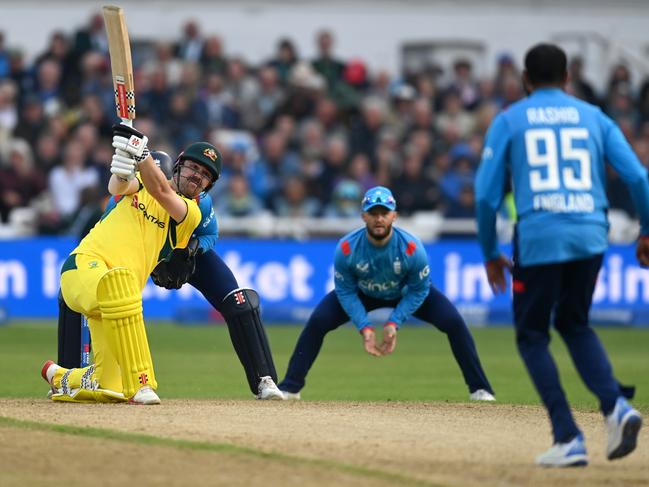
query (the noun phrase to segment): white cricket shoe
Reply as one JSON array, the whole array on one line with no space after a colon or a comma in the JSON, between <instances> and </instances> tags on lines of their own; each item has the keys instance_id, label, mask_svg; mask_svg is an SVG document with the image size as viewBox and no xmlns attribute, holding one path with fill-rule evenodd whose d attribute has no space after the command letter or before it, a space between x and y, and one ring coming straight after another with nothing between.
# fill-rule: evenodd
<instances>
[{"instance_id":1,"label":"white cricket shoe","mask_svg":"<svg viewBox=\"0 0 649 487\"><path fill-rule=\"evenodd\" d=\"M156 393L151 387L147 385L140 388L133 397L132 396L128 401L129 404L143 405L156 405L161 403L159 396Z\"/></svg>"},{"instance_id":2,"label":"white cricket shoe","mask_svg":"<svg viewBox=\"0 0 649 487\"><path fill-rule=\"evenodd\" d=\"M548 451L536 457L536 463L541 466L548 467L563 467L584 466L588 464L588 459L587 452L585 447L583 435L579 434L572 441L565 443L555 443Z\"/></svg>"},{"instance_id":3,"label":"white cricket shoe","mask_svg":"<svg viewBox=\"0 0 649 487\"><path fill-rule=\"evenodd\" d=\"M300 392L294 393L286 391L281 391L283 395L283 399L286 400L294 400L298 401L301 400L301 396Z\"/></svg>"},{"instance_id":4,"label":"white cricket shoe","mask_svg":"<svg viewBox=\"0 0 649 487\"><path fill-rule=\"evenodd\" d=\"M284 398L281 390L277 386L273 380L270 376L265 376L260 378L260 382L258 386L258 395L255 397L260 400L283 400Z\"/></svg>"},{"instance_id":5,"label":"white cricket shoe","mask_svg":"<svg viewBox=\"0 0 649 487\"><path fill-rule=\"evenodd\" d=\"M491 393L484 389L479 389L469 394L469 399L473 401L496 401L496 400L495 396Z\"/></svg>"},{"instance_id":6,"label":"white cricket shoe","mask_svg":"<svg viewBox=\"0 0 649 487\"><path fill-rule=\"evenodd\" d=\"M619 397L616 402L615 407L611 413L605 419L608 431L607 458L610 460L621 458L632 452L636 447L638 434L642 424L642 418L638 411L633 408L623 397Z\"/></svg>"}]
</instances>

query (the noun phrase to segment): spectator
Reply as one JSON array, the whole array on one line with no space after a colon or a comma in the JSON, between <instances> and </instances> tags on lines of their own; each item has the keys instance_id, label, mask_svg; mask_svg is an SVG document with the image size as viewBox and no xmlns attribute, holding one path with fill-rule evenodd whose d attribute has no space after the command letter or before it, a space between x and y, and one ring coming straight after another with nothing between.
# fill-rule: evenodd
<instances>
[{"instance_id":1,"label":"spectator","mask_svg":"<svg viewBox=\"0 0 649 487\"><path fill-rule=\"evenodd\" d=\"M242 174L236 173L229 177L227 188L225 192L220 191L216 206L219 214L235 217L240 217L253 216L263 210L263 204L255 195L251 193L248 181Z\"/></svg>"},{"instance_id":2,"label":"spectator","mask_svg":"<svg viewBox=\"0 0 649 487\"><path fill-rule=\"evenodd\" d=\"M19 120L14 131L14 136L21 139L27 140L29 144L33 147L40 134L46 129L46 119L43 108L42 102L35 96L30 96L24 100Z\"/></svg>"},{"instance_id":3,"label":"spectator","mask_svg":"<svg viewBox=\"0 0 649 487\"><path fill-rule=\"evenodd\" d=\"M475 117L463 108L462 102L459 93L454 90L448 90L443 99L443 110L437 118L436 123L437 130L448 133L449 128L455 131L460 138L465 138L472 132L475 126Z\"/></svg>"},{"instance_id":4,"label":"spectator","mask_svg":"<svg viewBox=\"0 0 649 487\"><path fill-rule=\"evenodd\" d=\"M256 96L252 97L249 106L246 111L246 118L244 118L245 127L256 133L260 133L262 129L267 128L270 124L275 114L284 101L285 94L279 82L276 70L270 67L262 67L258 73L259 90Z\"/></svg>"},{"instance_id":5,"label":"spectator","mask_svg":"<svg viewBox=\"0 0 649 487\"><path fill-rule=\"evenodd\" d=\"M392 184L392 188L399 202L399 212L405 216L409 216L419 211L428 211L436 209L439 205L440 196L440 192L435 182L425 176L423 162L423 155L410 146L408 152L403 162L403 169L400 175L393 180Z\"/></svg>"},{"instance_id":6,"label":"spectator","mask_svg":"<svg viewBox=\"0 0 649 487\"><path fill-rule=\"evenodd\" d=\"M184 147L192 143L192 141L204 139L204 129L207 125L208 114L207 108L202 100L184 91L178 90L171 95L169 106L169 119L166 123L167 133L168 138L172 143L176 152L179 152Z\"/></svg>"},{"instance_id":7,"label":"spectator","mask_svg":"<svg viewBox=\"0 0 649 487\"><path fill-rule=\"evenodd\" d=\"M349 179L343 179L337 183L334 189L331 202L326 207L322 216L337 218L346 218L357 217L358 213L358 209L364 191L356 181Z\"/></svg>"},{"instance_id":8,"label":"spectator","mask_svg":"<svg viewBox=\"0 0 649 487\"><path fill-rule=\"evenodd\" d=\"M569 65L569 77L567 87L567 91L579 98L591 104L599 104L599 101L594 89L590 83L584 78L583 71L583 59L578 56L572 59Z\"/></svg>"},{"instance_id":9,"label":"spectator","mask_svg":"<svg viewBox=\"0 0 649 487\"><path fill-rule=\"evenodd\" d=\"M362 153L356 153L350 160L348 172L349 177L360 185L361 190L363 193L370 188L377 186L379 181L371 169L371 164L367 156ZM358 204L355 208L357 213Z\"/></svg>"},{"instance_id":10,"label":"spectator","mask_svg":"<svg viewBox=\"0 0 649 487\"><path fill-rule=\"evenodd\" d=\"M76 31L75 35L74 46L75 55L79 58L89 51L96 51L104 54L108 54L108 45L102 15L99 13L94 13L89 20L88 24L84 27Z\"/></svg>"},{"instance_id":11,"label":"spectator","mask_svg":"<svg viewBox=\"0 0 649 487\"><path fill-rule=\"evenodd\" d=\"M323 203L328 203L331 197L334 187L346 174L349 154L348 145L344 137L338 136L334 136L327 139L323 161L323 170L320 176L320 191L318 195L320 199Z\"/></svg>"},{"instance_id":12,"label":"spectator","mask_svg":"<svg viewBox=\"0 0 649 487\"><path fill-rule=\"evenodd\" d=\"M51 132L43 132L38 138L36 144L35 165L41 174L48 175L52 168L60 164L60 142Z\"/></svg>"},{"instance_id":13,"label":"spectator","mask_svg":"<svg viewBox=\"0 0 649 487\"><path fill-rule=\"evenodd\" d=\"M368 156L371 160L376 160L376 151L379 140L379 136L383 127L386 114L386 107L382 100L372 97L366 97L362 104L361 112L361 116L353 121L351 126L350 133L351 151L354 153L361 152Z\"/></svg>"},{"instance_id":14,"label":"spectator","mask_svg":"<svg viewBox=\"0 0 649 487\"><path fill-rule=\"evenodd\" d=\"M312 62L313 68L325 79L330 90L332 90L338 83L343 81L343 75L345 68L345 63L335 58L333 53L334 37L330 30L323 29L317 33L317 42L318 56Z\"/></svg>"},{"instance_id":15,"label":"spectator","mask_svg":"<svg viewBox=\"0 0 649 487\"><path fill-rule=\"evenodd\" d=\"M282 190L282 183L288 176L298 174L300 169L300 164L297 155L286 148L286 138L278 132L271 132L264 138L262 155L253 165L251 177L251 187L255 195L269 207Z\"/></svg>"},{"instance_id":16,"label":"spectator","mask_svg":"<svg viewBox=\"0 0 649 487\"><path fill-rule=\"evenodd\" d=\"M306 217L314 217L318 215L320 211L320 205L317 199L307 195L306 188L303 180L299 177L293 176L288 176L284 181L281 193L275 198L274 205L276 214L281 217L291 217L295 218Z\"/></svg>"},{"instance_id":17,"label":"spectator","mask_svg":"<svg viewBox=\"0 0 649 487\"><path fill-rule=\"evenodd\" d=\"M49 116L53 115L62 111L64 107L61 90L61 82L62 72L61 65L57 61L50 59L45 59L38 67L37 72L35 96L42 102L44 113Z\"/></svg>"},{"instance_id":18,"label":"spectator","mask_svg":"<svg viewBox=\"0 0 649 487\"><path fill-rule=\"evenodd\" d=\"M203 46L200 58L200 64L204 73L210 74L215 73L222 75L226 73L228 62L225 56L223 48L223 41L218 35L212 35L207 38Z\"/></svg>"},{"instance_id":19,"label":"spectator","mask_svg":"<svg viewBox=\"0 0 649 487\"><path fill-rule=\"evenodd\" d=\"M81 198L81 192L84 188L97 185L99 180L97 172L94 168L86 168L86 154L81 142L71 139L65 146L63 154L63 161L62 165L54 168L50 173L48 187L53 200L54 220L63 227L67 224L67 220L76 212L79 207Z\"/></svg>"},{"instance_id":20,"label":"spectator","mask_svg":"<svg viewBox=\"0 0 649 487\"><path fill-rule=\"evenodd\" d=\"M0 31L0 80L9 77L11 71L10 64L10 55L6 48L5 43L5 36L3 31Z\"/></svg>"},{"instance_id":21,"label":"spectator","mask_svg":"<svg viewBox=\"0 0 649 487\"><path fill-rule=\"evenodd\" d=\"M468 59L460 58L455 61L453 65L453 70L454 76L448 88L455 91L459 94L462 105L465 110L472 111L477 108L480 102L480 92L477 83L473 77L472 68L472 64Z\"/></svg>"},{"instance_id":22,"label":"spectator","mask_svg":"<svg viewBox=\"0 0 649 487\"><path fill-rule=\"evenodd\" d=\"M199 62L203 48L203 41L198 24L193 20L189 20L184 23L182 37L176 46L175 52L177 57L184 61Z\"/></svg>"},{"instance_id":23,"label":"spectator","mask_svg":"<svg viewBox=\"0 0 649 487\"><path fill-rule=\"evenodd\" d=\"M268 62L269 65L274 68L277 72L280 83L285 87L288 83L290 73L298 61L298 55L295 47L292 41L286 38L282 38L278 43L275 57Z\"/></svg>"},{"instance_id":24,"label":"spectator","mask_svg":"<svg viewBox=\"0 0 649 487\"><path fill-rule=\"evenodd\" d=\"M28 206L30 202L41 194L46 187L45 180L41 173L34 167L32 152L27 142L20 139L14 139L10 144L8 163L5 167L0 166L0 218L1 222L8 222L10 212L15 208Z\"/></svg>"},{"instance_id":25,"label":"spectator","mask_svg":"<svg viewBox=\"0 0 649 487\"><path fill-rule=\"evenodd\" d=\"M0 81L0 160L8 156L6 149L9 145L9 140L18 122L18 110L16 101L17 95L17 89L15 83L9 79Z\"/></svg>"},{"instance_id":26,"label":"spectator","mask_svg":"<svg viewBox=\"0 0 649 487\"><path fill-rule=\"evenodd\" d=\"M37 72L43 63L48 60L54 61L61 69L60 91L63 102L67 105L72 106L78 102L79 88L81 79L79 70L78 59L74 54L68 38L63 31L54 31L50 37L49 44L44 52L38 56L35 62Z\"/></svg>"}]
</instances>

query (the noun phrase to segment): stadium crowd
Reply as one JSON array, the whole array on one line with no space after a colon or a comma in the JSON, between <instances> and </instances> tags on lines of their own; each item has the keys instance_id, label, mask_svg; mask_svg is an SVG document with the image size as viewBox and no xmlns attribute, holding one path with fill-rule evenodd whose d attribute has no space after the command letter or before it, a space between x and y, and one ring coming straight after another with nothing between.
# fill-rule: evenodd
<instances>
[{"instance_id":1,"label":"stadium crowd","mask_svg":"<svg viewBox=\"0 0 649 487\"><path fill-rule=\"evenodd\" d=\"M524 96L518 64L507 53L499 56L494 78L478 80L470 60L457 58L448 74L436 66L396 75L385 70L370 72L362 59L341 59L336 53L333 31L323 30L316 33L317 57L306 60L289 38L280 39L266 62L251 66L244 58L229 55L225 41L214 32L203 32L195 21L187 21L177 41L133 42L137 112L136 126L150 137L150 147L175 155L192 140L210 140L220 148L225 159L222 179L212 191L218 214L239 217L266 211L278 216L357 216L358 203L365 189L379 184L389 186L395 194L402 215L435 210L450 218L474 217L473 181L486 129L496 113ZM0 221L8 222L16 208L29 207L35 216L37 233L82 235L101 213L109 175L111 125L116 121L107 45L101 16L95 14L87 25L74 32L54 31L44 49L31 63L0 31ZM649 78L635 91L628 68L623 63L613 67L605 93L597 93L582 74L582 60L571 59L568 91L600 106L620 125L642 162L649 166ZM611 172L607 186L611 204L633 216L632 202L619 178Z\"/></svg>"}]
</instances>

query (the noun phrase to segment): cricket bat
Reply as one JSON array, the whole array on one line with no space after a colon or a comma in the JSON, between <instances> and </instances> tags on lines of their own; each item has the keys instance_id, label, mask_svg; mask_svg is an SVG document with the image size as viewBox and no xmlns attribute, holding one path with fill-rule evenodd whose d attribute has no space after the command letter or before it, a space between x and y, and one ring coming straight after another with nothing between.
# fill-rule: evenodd
<instances>
[{"instance_id":1,"label":"cricket bat","mask_svg":"<svg viewBox=\"0 0 649 487\"><path fill-rule=\"evenodd\" d=\"M130 43L124 12L122 8L115 6L102 6L103 14L108 41L114 90L117 116L127 125L132 126L132 121L135 117L135 98L132 62Z\"/></svg>"}]
</instances>

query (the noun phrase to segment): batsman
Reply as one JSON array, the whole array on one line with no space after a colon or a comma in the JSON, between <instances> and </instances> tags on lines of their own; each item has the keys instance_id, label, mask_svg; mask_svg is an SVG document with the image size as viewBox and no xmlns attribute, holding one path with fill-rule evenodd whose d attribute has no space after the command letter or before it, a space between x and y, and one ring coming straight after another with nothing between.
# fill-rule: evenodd
<instances>
[{"instance_id":1,"label":"batsman","mask_svg":"<svg viewBox=\"0 0 649 487\"><path fill-rule=\"evenodd\" d=\"M243 367L251 392L260 400L282 400L283 395L276 385L277 375L268 339L261 320L258 294L252 289L240 288L233 273L214 249L218 235L218 222L213 210L212 199L208 193L202 192L198 201L202 219L186 248L175 249L168 258L162 261L156 266L151 275L153 281L156 285L169 289L177 289L188 283L203 294L209 303L224 316L234 349ZM59 322L58 364L68 368L80 367L81 359L80 347L81 337L81 315L71 310L63 300L59 299ZM155 161L170 180L178 177L181 160L192 151L191 147L177 158L175 165L167 153L160 151L150 151ZM114 197L108 202L108 210L117 203Z\"/></svg>"},{"instance_id":2,"label":"batsman","mask_svg":"<svg viewBox=\"0 0 649 487\"><path fill-rule=\"evenodd\" d=\"M94 402L125 401L138 404L160 404L153 363L147 339L142 310L142 291L152 270L176 248L186 248L194 231L201 221L201 214L197 201L199 194L212 186L219 176L221 167L221 156L214 146L205 142L193 143L179 160L177 179L168 180L152 158L147 147L147 136L128 126L120 124L113 127L113 154L108 190L116 198L116 204L108 209L101 219L64 262L61 273L61 292L66 303L72 310L87 316L93 344L95 363L90 367L67 369L49 361L44 364L41 375L51 384L53 401Z\"/></svg>"}]
</instances>

